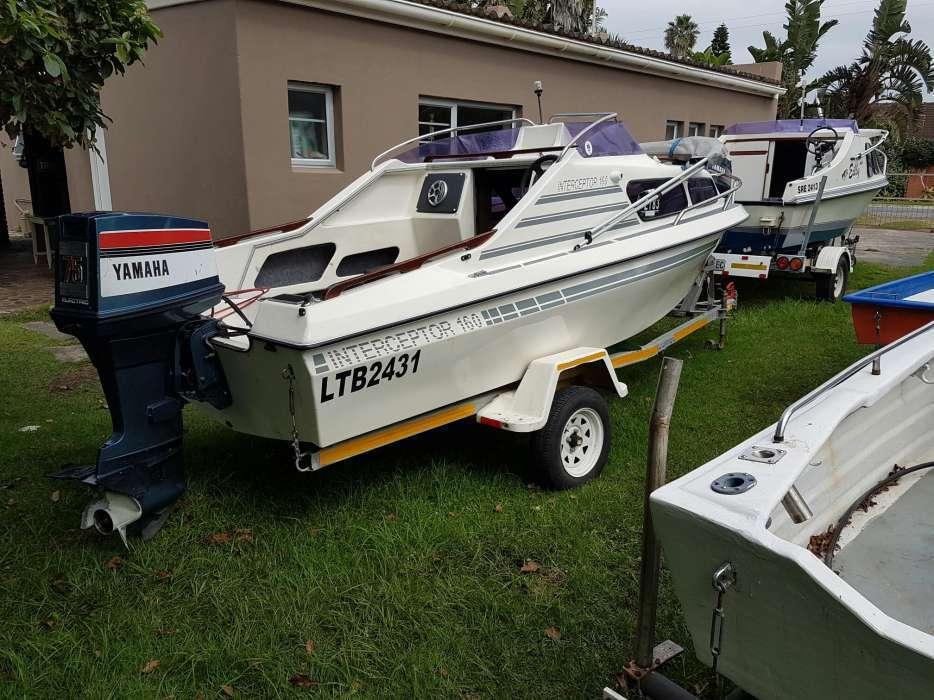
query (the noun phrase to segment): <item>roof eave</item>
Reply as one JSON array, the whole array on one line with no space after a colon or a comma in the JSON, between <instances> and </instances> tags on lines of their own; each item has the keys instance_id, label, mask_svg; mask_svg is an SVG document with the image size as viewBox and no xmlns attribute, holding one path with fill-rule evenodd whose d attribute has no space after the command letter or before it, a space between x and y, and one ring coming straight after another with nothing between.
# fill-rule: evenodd
<instances>
[{"instance_id":1,"label":"roof eave","mask_svg":"<svg viewBox=\"0 0 934 700\"><path fill-rule=\"evenodd\" d=\"M367 19L502 46L504 42L522 50L639 72L681 81L710 86L777 99L785 90L782 86L720 71L715 71L605 45L570 38L407 0L278 0L278 1ZM147 5L153 9L189 3L197 0L148 0Z\"/></svg>"}]
</instances>

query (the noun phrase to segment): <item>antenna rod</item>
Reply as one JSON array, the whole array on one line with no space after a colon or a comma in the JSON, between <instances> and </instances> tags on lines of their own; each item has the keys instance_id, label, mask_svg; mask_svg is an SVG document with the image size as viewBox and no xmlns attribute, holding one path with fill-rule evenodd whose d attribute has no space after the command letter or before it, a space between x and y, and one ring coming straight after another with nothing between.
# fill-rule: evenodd
<instances>
[{"instance_id":1,"label":"antenna rod","mask_svg":"<svg viewBox=\"0 0 934 700\"><path fill-rule=\"evenodd\" d=\"M534 93L536 94L538 103L539 119L539 124L544 124L543 117L541 98L543 92L543 88L542 81L536 80L533 84Z\"/></svg>"}]
</instances>

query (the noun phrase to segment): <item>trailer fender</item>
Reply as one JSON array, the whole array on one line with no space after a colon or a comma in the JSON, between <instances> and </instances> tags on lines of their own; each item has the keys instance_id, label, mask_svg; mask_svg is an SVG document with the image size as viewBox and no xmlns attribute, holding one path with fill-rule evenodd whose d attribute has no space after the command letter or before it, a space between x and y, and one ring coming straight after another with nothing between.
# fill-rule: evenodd
<instances>
[{"instance_id":1,"label":"trailer fender","mask_svg":"<svg viewBox=\"0 0 934 700\"><path fill-rule=\"evenodd\" d=\"M852 271L853 267L853 260L847 247L840 246L826 246L820 249L816 259L810 268L812 272L819 273L836 274L838 263L844 258L848 267L848 271Z\"/></svg>"},{"instance_id":2,"label":"trailer fender","mask_svg":"<svg viewBox=\"0 0 934 700\"><path fill-rule=\"evenodd\" d=\"M618 380L607 351L602 348L581 347L537 359L530 364L517 387L513 390L502 392L477 414L477 421L482 424L514 432L533 432L543 427L546 423L559 382L584 376L591 385L595 383L611 387L621 399L628 394L628 386Z\"/></svg>"}]
</instances>

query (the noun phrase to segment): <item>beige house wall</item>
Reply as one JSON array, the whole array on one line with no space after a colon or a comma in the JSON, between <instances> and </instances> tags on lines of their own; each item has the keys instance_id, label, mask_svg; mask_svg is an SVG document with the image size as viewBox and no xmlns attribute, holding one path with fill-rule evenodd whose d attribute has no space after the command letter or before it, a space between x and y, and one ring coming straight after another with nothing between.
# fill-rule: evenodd
<instances>
[{"instance_id":1,"label":"beige house wall","mask_svg":"<svg viewBox=\"0 0 934 700\"><path fill-rule=\"evenodd\" d=\"M143 63L108 81L102 94L103 111L114 121L105 134L112 202L115 209L164 212L204 219L220 234L237 232L249 226L241 133L234 0L218 0L181 5L156 11L152 14L165 35L146 55ZM94 209L88 154L77 150L66 154L73 211Z\"/></svg>"},{"instance_id":2,"label":"beige house wall","mask_svg":"<svg viewBox=\"0 0 934 700\"><path fill-rule=\"evenodd\" d=\"M638 140L663 139L666 119L719 124L775 118L775 99L443 35L280 2L261 0L212 0L152 10L166 37L146 54L145 64L107 82L103 96L104 111L115 120L106 135L112 201L115 209L159 211L207 219L217 238L304 217L364 171L376 153L417 133L417 106L419 95L517 106L520 116L539 117L531 83L543 80L545 117L554 112L616 110ZM294 169L290 159L287 87L290 80L334 86L337 167ZM72 209L93 209L87 153L68 153Z\"/></svg>"},{"instance_id":3,"label":"beige house wall","mask_svg":"<svg viewBox=\"0 0 934 700\"><path fill-rule=\"evenodd\" d=\"M238 2L237 26L247 182L251 227L263 227L304 216L364 171L375 154L395 143L417 135L417 104L419 95L517 105L523 115L538 119L538 110L531 83L543 80L545 117L556 112L617 111L637 140L662 139L667 119L719 124L775 118L774 99L438 35L280 3L245 0ZM290 165L287 96L288 81L302 81L336 86L342 117L338 137L338 169L294 171Z\"/></svg>"}]
</instances>

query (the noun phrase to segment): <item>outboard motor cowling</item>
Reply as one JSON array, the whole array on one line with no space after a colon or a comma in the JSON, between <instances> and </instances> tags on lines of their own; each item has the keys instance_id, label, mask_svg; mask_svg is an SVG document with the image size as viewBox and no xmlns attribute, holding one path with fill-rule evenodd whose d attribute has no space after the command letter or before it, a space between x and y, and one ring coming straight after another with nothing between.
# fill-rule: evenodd
<instances>
[{"instance_id":1,"label":"outboard motor cowling","mask_svg":"<svg viewBox=\"0 0 934 700\"><path fill-rule=\"evenodd\" d=\"M111 416L114 431L98 452L97 464L65 470L54 477L76 480L104 491L103 498L87 507L81 526L125 535L128 525L153 531L163 522L160 517L185 489L182 453L182 406L178 365L178 338L193 325L216 322L199 318L199 314L220 302L224 289L218 277L210 231L205 222L163 215L108 212L60 216L54 305L50 313L58 329L78 337L98 372Z\"/></svg>"}]
</instances>

